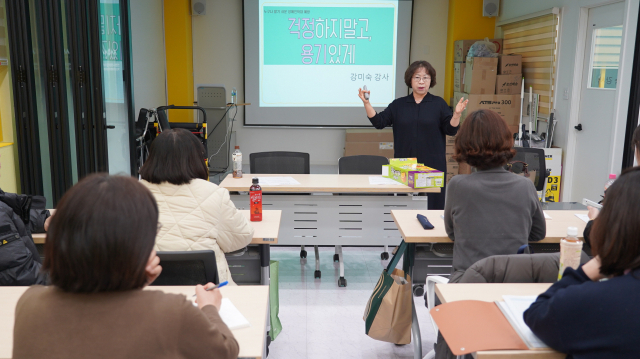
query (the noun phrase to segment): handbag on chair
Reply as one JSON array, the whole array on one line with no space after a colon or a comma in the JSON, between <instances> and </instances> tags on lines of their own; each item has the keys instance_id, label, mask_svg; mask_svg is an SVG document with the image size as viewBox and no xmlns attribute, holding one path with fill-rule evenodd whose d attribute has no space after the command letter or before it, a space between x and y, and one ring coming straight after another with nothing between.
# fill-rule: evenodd
<instances>
[{"instance_id":1,"label":"handbag on chair","mask_svg":"<svg viewBox=\"0 0 640 359\"><path fill-rule=\"evenodd\" d=\"M406 272L395 268L401 256L407 252L407 245L403 240L386 269L384 269L367 304L364 315L365 327L366 334L374 339L397 344L409 344L411 340L412 310L412 280Z\"/></svg>"}]
</instances>

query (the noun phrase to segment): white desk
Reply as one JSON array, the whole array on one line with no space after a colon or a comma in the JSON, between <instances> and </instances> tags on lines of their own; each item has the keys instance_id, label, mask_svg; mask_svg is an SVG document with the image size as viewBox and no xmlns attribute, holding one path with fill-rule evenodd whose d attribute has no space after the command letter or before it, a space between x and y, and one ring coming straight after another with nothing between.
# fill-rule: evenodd
<instances>
[{"instance_id":1,"label":"white desk","mask_svg":"<svg viewBox=\"0 0 640 359\"><path fill-rule=\"evenodd\" d=\"M447 234L445 228L444 221L441 216L445 212L442 210L401 210L393 209L391 214L404 240L408 243L452 243ZM559 243L562 238L566 237L567 233L567 228L571 226L578 228L578 237L582 238L586 223L582 220L578 218L575 214L587 214L587 211L581 210L544 210L551 218L546 220L546 235L544 239L540 241L531 243ZM430 230L425 230L421 225L417 219L417 214L425 215L435 228Z\"/></svg>"},{"instance_id":2,"label":"white desk","mask_svg":"<svg viewBox=\"0 0 640 359\"><path fill-rule=\"evenodd\" d=\"M369 185L369 175L305 174L278 175L270 174L245 174L242 178L236 179L229 175L220 183L220 187L226 188L232 193L231 197L237 207L248 209L249 204L248 193L253 177L291 177L301 184L290 186L263 186L263 209L279 209L283 211L279 244L290 245L396 245L401 239L390 215L390 209L427 209L427 196L417 196L418 193L439 193L441 188L413 189L401 184L393 185Z\"/></svg>"},{"instance_id":3,"label":"white desk","mask_svg":"<svg viewBox=\"0 0 640 359\"><path fill-rule=\"evenodd\" d=\"M551 283L486 283L482 284L470 283L458 283L454 284L435 284L435 292L442 303L445 303L462 300L475 300L491 302L502 301L504 295L536 296L547 290L551 285ZM503 350L481 351L473 354L476 359L506 359L510 358L523 359L563 359L567 356L552 349L537 349L535 350Z\"/></svg>"},{"instance_id":4,"label":"white desk","mask_svg":"<svg viewBox=\"0 0 640 359\"><path fill-rule=\"evenodd\" d=\"M413 209L427 209L427 196L417 196L418 193L439 193L441 188L413 189L401 184L381 185L371 185L368 178L376 175L301 174L246 174L241 178L235 178L230 174L219 185L231 191L231 197L237 208L248 208L250 203L248 193L253 177L291 177L300 184L294 185L272 186L262 185L264 209L279 209L283 211L279 244L308 246L327 245L336 246L336 256L340 266L339 286L346 286L341 249L341 245L362 245L385 246L381 258L388 259L387 245L398 245L402 239L390 215L391 208ZM316 268L314 278L321 278L318 254L316 250ZM306 252L303 248L300 258L306 258Z\"/></svg>"},{"instance_id":5,"label":"white desk","mask_svg":"<svg viewBox=\"0 0 640 359\"><path fill-rule=\"evenodd\" d=\"M277 244L278 242L280 223L282 215L282 211L278 210L267 210L263 212L263 220L260 222L250 222L250 223L254 229L254 233L251 244ZM35 244L44 244L46 241L46 233L34 233L32 236ZM248 210L241 210L241 211L249 221L250 214ZM49 210L53 214L54 210Z\"/></svg>"},{"instance_id":6,"label":"white desk","mask_svg":"<svg viewBox=\"0 0 640 359\"><path fill-rule=\"evenodd\" d=\"M247 328L238 329L232 331L240 347L239 357L256 358L265 358L268 304L269 286L227 286L220 289L224 298L229 298L238 309L248 320L252 325ZM0 337L0 359L11 358L13 342L13 329L15 317L15 308L18 300L28 287L0 287L0 333L4 333ZM183 294L190 299L195 292L195 286L154 286L145 288L145 290L160 290L167 293Z\"/></svg>"}]
</instances>

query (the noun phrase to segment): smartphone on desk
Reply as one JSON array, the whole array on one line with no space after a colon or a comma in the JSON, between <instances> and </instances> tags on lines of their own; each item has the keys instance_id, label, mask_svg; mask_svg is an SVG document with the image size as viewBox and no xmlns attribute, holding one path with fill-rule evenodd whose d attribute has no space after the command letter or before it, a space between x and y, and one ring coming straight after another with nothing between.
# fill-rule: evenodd
<instances>
[{"instance_id":1,"label":"smartphone on desk","mask_svg":"<svg viewBox=\"0 0 640 359\"><path fill-rule=\"evenodd\" d=\"M602 205L594 201L584 198L583 197L582 204L586 206L590 206L600 210L601 208L602 210Z\"/></svg>"}]
</instances>

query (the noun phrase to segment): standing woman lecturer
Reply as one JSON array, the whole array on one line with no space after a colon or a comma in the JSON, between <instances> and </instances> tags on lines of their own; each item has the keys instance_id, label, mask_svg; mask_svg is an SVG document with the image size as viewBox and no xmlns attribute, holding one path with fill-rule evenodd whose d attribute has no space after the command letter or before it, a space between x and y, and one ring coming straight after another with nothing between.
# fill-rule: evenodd
<instances>
[{"instance_id":1,"label":"standing woman lecturer","mask_svg":"<svg viewBox=\"0 0 640 359\"><path fill-rule=\"evenodd\" d=\"M368 117L374 127L378 129L393 126L394 142L394 157L399 158L417 158L418 162L446 173L446 143L445 135L455 136L458 130L461 116L469 100L460 99L453 114L447 104L442 98L429 93L429 89L436 85L436 71L427 61L415 61L406 70L404 78L406 85L412 88L412 94L394 100L386 109L378 114L363 94L371 92L359 89L359 97L363 102ZM432 193L428 195L428 209L444 209L446 191L443 186L441 193Z\"/></svg>"}]
</instances>

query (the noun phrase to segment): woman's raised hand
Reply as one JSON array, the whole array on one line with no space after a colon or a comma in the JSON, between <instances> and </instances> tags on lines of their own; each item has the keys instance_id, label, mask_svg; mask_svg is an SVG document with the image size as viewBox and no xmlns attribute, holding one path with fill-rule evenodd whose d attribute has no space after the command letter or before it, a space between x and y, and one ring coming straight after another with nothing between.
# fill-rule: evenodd
<instances>
[{"instance_id":1,"label":"woman's raised hand","mask_svg":"<svg viewBox=\"0 0 640 359\"><path fill-rule=\"evenodd\" d=\"M363 102L364 103L366 104L370 102L369 101L368 99L365 99L364 93L370 94L370 91L368 90L361 90L363 89L359 88L359 93L358 95Z\"/></svg>"},{"instance_id":2,"label":"woman's raised hand","mask_svg":"<svg viewBox=\"0 0 640 359\"><path fill-rule=\"evenodd\" d=\"M461 97L455 108L455 114L461 115L464 111L466 108L469 100L464 100L464 97Z\"/></svg>"}]
</instances>

